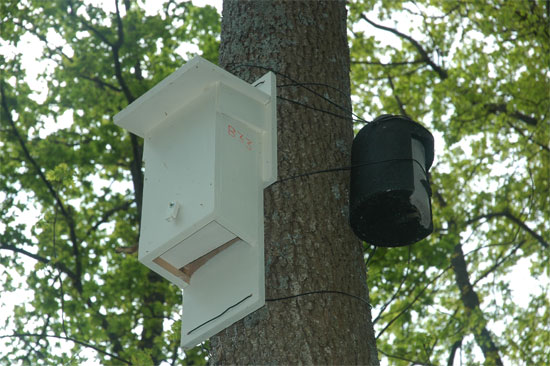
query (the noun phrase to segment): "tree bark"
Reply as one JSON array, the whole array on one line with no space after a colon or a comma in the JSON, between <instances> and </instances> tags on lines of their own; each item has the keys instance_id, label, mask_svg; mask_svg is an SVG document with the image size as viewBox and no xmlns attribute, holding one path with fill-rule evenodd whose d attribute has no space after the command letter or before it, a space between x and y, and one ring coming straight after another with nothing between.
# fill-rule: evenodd
<instances>
[{"instance_id":1,"label":"tree bark","mask_svg":"<svg viewBox=\"0 0 550 366\"><path fill-rule=\"evenodd\" d=\"M379 365L368 301L365 267L361 243L352 233L348 224L349 171L336 171L277 182L265 190L265 231L266 305L210 339L212 364L352 364ZM223 8L220 65L250 83L270 69L277 71L278 95L302 104L293 103L283 99L278 99L278 167L279 179L319 170L350 165L350 152L353 133L351 114L303 88L309 88L349 110L351 106L349 78L349 53L346 30L345 1L225 1ZM286 75L305 84L301 86L281 75ZM331 113L317 111L310 108L326 110ZM303 294L292 298L281 298Z\"/></svg>"}]
</instances>

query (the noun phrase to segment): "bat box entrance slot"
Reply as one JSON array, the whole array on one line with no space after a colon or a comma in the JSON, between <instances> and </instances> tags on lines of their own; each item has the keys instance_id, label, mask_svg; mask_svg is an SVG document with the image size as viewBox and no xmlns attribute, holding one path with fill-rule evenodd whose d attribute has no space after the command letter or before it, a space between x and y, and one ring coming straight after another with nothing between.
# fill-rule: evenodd
<instances>
[{"instance_id":1,"label":"bat box entrance slot","mask_svg":"<svg viewBox=\"0 0 550 366\"><path fill-rule=\"evenodd\" d=\"M175 267L170 263L165 260L161 257L158 257L152 261L154 262L167 270L174 275L179 277L189 284L192 275L202 266L217 254L219 253L241 239L237 237L227 242L215 249L200 257L184 266L180 268Z\"/></svg>"},{"instance_id":2,"label":"bat box entrance slot","mask_svg":"<svg viewBox=\"0 0 550 366\"><path fill-rule=\"evenodd\" d=\"M160 256L153 260L153 262L164 268L170 273L180 278L189 284L191 276L202 266L213 257L240 239L239 237L214 220L210 222Z\"/></svg>"}]
</instances>

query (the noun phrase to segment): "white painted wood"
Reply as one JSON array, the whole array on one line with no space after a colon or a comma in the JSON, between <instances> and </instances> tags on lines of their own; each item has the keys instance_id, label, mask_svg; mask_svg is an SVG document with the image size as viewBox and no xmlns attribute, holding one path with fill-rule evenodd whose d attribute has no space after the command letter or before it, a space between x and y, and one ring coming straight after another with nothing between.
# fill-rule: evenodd
<instances>
[{"instance_id":1,"label":"white painted wood","mask_svg":"<svg viewBox=\"0 0 550 366\"><path fill-rule=\"evenodd\" d=\"M180 68L115 116L115 123L133 133L144 138L145 178L139 252L139 261L185 290L182 323L182 344L185 348L194 346L265 304L264 264L263 189L277 180L277 169L276 82L274 74L268 73L253 84L249 84L202 58L196 57Z\"/></svg>"}]
</instances>

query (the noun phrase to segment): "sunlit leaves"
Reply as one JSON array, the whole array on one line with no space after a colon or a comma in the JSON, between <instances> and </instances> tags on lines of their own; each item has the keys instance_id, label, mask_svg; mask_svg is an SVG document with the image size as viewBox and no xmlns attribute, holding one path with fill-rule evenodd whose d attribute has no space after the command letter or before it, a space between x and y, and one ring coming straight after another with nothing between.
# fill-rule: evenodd
<instances>
[{"instance_id":1,"label":"sunlit leaves","mask_svg":"<svg viewBox=\"0 0 550 366\"><path fill-rule=\"evenodd\" d=\"M520 313L527 319L537 318L534 309L512 306L515 294L510 288L507 276L514 271L517 263L529 264L532 273L548 272L548 249L533 233L540 235L548 243L550 193L548 173L550 169L549 78L550 33L547 4L534 1L489 1L480 3L451 1L411 1L353 2L350 6L352 73L358 109L373 117L382 113L405 113L439 133L443 140L436 140L436 144L445 144L431 172L434 234L414 246L411 259L405 261L400 249L377 253L369 266L371 299L377 311L390 302L374 329L380 330L408 304L411 312L424 315L414 319L403 313L404 322L395 321L378 340L378 347L386 353L389 364L408 364L406 360L438 364L446 362L453 343L464 337L460 350L462 360L474 365L480 354L475 337L467 336L479 332L479 324L487 324L470 314L466 317L449 263L455 245L464 244L468 272L482 303L483 319L502 320L498 325L488 324L498 335L501 328L526 331L513 315ZM530 348L507 347L518 340L510 338L502 342L497 338L503 356L526 365L549 362L543 357L521 358ZM439 338L429 362L418 351L428 342L425 330ZM375 23L389 27L414 39L429 59L406 37L378 29L361 19L366 16ZM412 281L422 281L430 288L422 295L408 289L412 287ZM548 322L536 332L550 338ZM414 347L400 349L395 346L413 341ZM431 297L423 308L419 305L425 297ZM446 74L437 72L437 67L444 69ZM386 280L397 287L391 290ZM457 336L449 336L453 327ZM455 324L449 329L442 324ZM445 269L448 274L437 277ZM548 281L548 277L539 277L541 281ZM380 48L380 41L389 40ZM417 275L428 272L426 278Z\"/></svg>"},{"instance_id":2,"label":"sunlit leaves","mask_svg":"<svg viewBox=\"0 0 550 366\"><path fill-rule=\"evenodd\" d=\"M1 264L27 278L26 283L18 285L6 280L2 293L25 288L35 292L32 302L17 308L9 328L17 332L43 333L84 341L133 364L154 363L169 359L181 360L173 330L166 327L179 317L181 295L177 289L138 262L136 256L117 252L115 248L137 244L139 229L138 215L129 169L134 157L129 136L112 122L112 116L184 63L184 56L177 49L187 42L193 42L204 48L207 58L216 59L219 36L219 16L213 8L199 8L187 3L167 3L159 14L148 13L135 1L119 1L118 9L98 6L92 2L75 0L46 1L31 0L19 2L2 2L2 43L16 46L23 37L32 37L44 47L40 59L49 65L40 77L47 90L41 90L41 98L26 77L20 54L3 54L1 80L3 89L0 131L0 176L2 225L0 229ZM13 339L12 348L2 351L3 360L23 360L28 364L76 364L85 361L82 344L45 337L37 341L29 335ZM97 356L103 364L121 364L108 354L98 352ZM30 206L36 211L36 218L24 214ZM204 356L194 357L193 363L204 363ZM70 355L59 348L71 347Z\"/></svg>"},{"instance_id":3,"label":"sunlit leaves","mask_svg":"<svg viewBox=\"0 0 550 366\"><path fill-rule=\"evenodd\" d=\"M548 286L534 289L527 306L519 305L508 277L514 274L517 262L529 266L530 275L540 282L549 280L548 251L525 227L549 242L550 172L549 84L550 41L547 3L539 1L366 1L349 2L352 88L357 111L368 118L384 113L406 113L439 134L439 153L431 172L434 234L411 248L378 249L369 264L369 284L378 345L390 364L444 364L454 343L461 341L459 351L463 364L481 363L474 335L484 323L497 335L502 355L513 364L548 364L544 346L550 338ZM129 171L133 156L131 138L112 123L112 116L184 63L190 52L179 47L191 41L209 61L216 62L220 27L218 13L211 7L199 8L187 2L167 1L156 15L145 11L137 0L119 1L122 28L113 7L105 8L86 1L26 1L3 1L0 8L2 42L13 46L30 36L41 41L41 59L49 64L41 77L48 91L33 90L22 64L23 55L10 53L0 56L5 93L0 126L1 257L0 264L27 277L24 285L13 280L13 272L3 274L3 294L26 287L34 292L32 301L16 308L12 324L17 331L33 331L82 338L137 365L174 356L179 363L184 354L178 355L180 292L139 263L134 255L119 254L115 249L136 245L139 231L138 214ZM59 350L60 339L15 338L1 362L32 364L66 364L83 362L82 347L71 343L71 355ZM482 303L480 312L465 311L450 262L456 245L462 243L470 279ZM388 32L374 39L375 28L367 24L361 15L416 39L426 55L407 39ZM188 364L203 364L208 351L201 346L186 353ZM103 364L120 364L109 356L97 354ZM35 166L24 152L16 134L20 134ZM35 218L25 223L20 218L32 211ZM149 294L166 294L161 302ZM154 335L146 347L144 334ZM162 318L166 324L160 332L158 319ZM9 115L14 121L15 129L7 123ZM53 197L49 184L60 197Z\"/></svg>"}]
</instances>

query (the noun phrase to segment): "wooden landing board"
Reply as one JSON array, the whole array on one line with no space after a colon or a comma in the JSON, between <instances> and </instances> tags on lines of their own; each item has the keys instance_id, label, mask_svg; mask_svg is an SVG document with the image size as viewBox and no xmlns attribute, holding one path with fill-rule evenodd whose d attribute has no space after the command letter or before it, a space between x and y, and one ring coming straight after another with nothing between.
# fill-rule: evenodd
<instances>
[{"instance_id":1,"label":"wooden landing board","mask_svg":"<svg viewBox=\"0 0 550 366\"><path fill-rule=\"evenodd\" d=\"M241 239L238 236L213 250L200 257L184 266L178 269L168 262L160 257L160 256L152 261L165 269L172 274L180 278L189 284L192 276L194 272L195 272L217 254L219 253Z\"/></svg>"}]
</instances>

